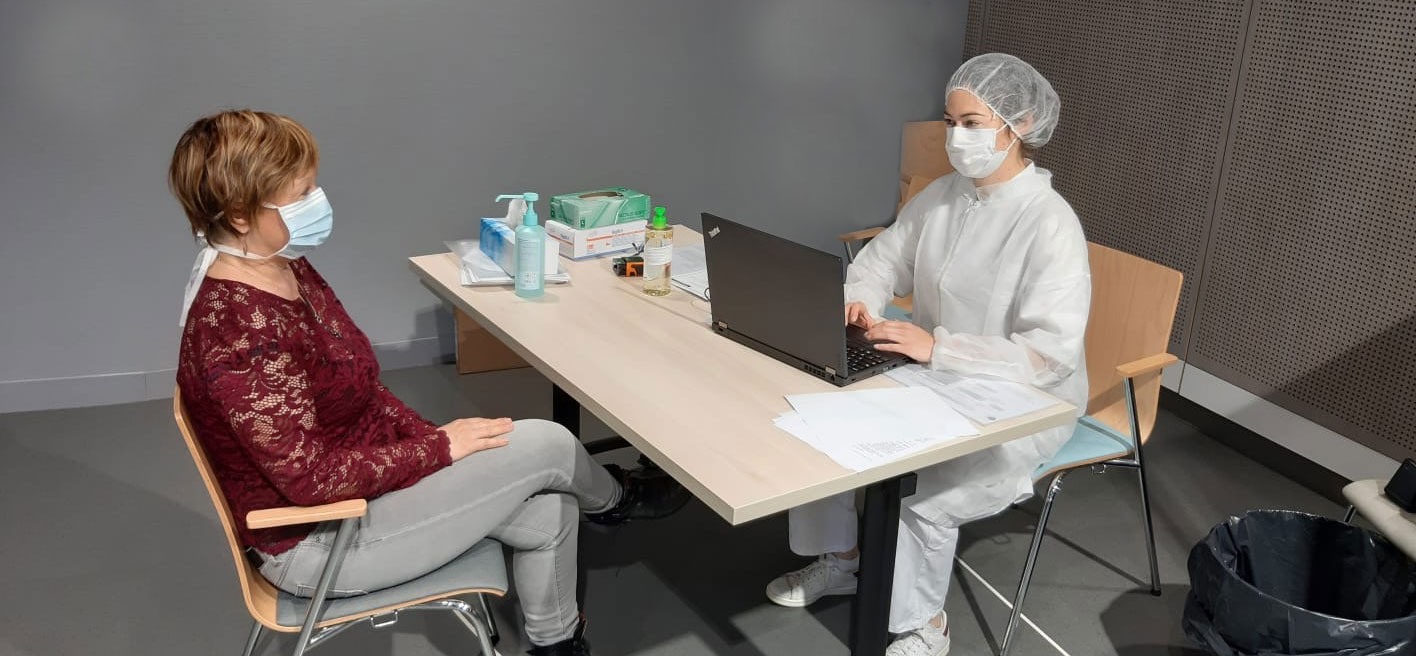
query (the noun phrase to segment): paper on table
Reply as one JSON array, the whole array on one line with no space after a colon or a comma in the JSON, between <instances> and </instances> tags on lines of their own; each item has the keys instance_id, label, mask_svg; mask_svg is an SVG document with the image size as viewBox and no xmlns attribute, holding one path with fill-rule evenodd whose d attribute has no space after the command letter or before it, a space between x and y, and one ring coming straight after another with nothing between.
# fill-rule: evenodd
<instances>
[{"instance_id":1,"label":"paper on table","mask_svg":"<svg viewBox=\"0 0 1416 656\"><path fill-rule=\"evenodd\" d=\"M867 443L840 443L816 432L795 412L789 412L775 419L774 424L779 428L791 434L826 455L839 464L854 471L863 471L888 461L897 459L921 450L943 440L924 439L918 440L901 440Z\"/></svg>"},{"instance_id":2,"label":"paper on table","mask_svg":"<svg viewBox=\"0 0 1416 656\"><path fill-rule=\"evenodd\" d=\"M677 287L699 298L706 300L711 300L709 294L709 283L706 270L688 274L676 274L671 277L671 282Z\"/></svg>"},{"instance_id":3,"label":"paper on table","mask_svg":"<svg viewBox=\"0 0 1416 656\"><path fill-rule=\"evenodd\" d=\"M686 274L707 271L705 248L701 245L692 245L694 246L675 247L672 253L672 269L675 274Z\"/></svg>"},{"instance_id":4,"label":"paper on table","mask_svg":"<svg viewBox=\"0 0 1416 656\"><path fill-rule=\"evenodd\" d=\"M460 283L465 286L486 286L509 285L514 284L514 279L480 249L478 239L465 239L443 242L456 255L460 264ZM545 277L547 283L568 283L570 279L569 273L561 265L558 272Z\"/></svg>"},{"instance_id":5,"label":"paper on table","mask_svg":"<svg viewBox=\"0 0 1416 656\"><path fill-rule=\"evenodd\" d=\"M955 409L979 424L988 424L1030 413L1050 406L1055 402L1027 385L997 378L964 376L948 372L927 370L917 364L889 371L887 376L906 386L930 389Z\"/></svg>"},{"instance_id":6,"label":"paper on table","mask_svg":"<svg viewBox=\"0 0 1416 656\"><path fill-rule=\"evenodd\" d=\"M706 254L702 245L681 247L673 250L671 282L676 286L700 298L709 300Z\"/></svg>"},{"instance_id":7,"label":"paper on table","mask_svg":"<svg viewBox=\"0 0 1416 656\"><path fill-rule=\"evenodd\" d=\"M976 434L976 428L937 395L918 387L897 387L880 389L787 396L787 400L813 430L840 436L855 442L894 441L903 438L955 437Z\"/></svg>"},{"instance_id":8,"label":"paper on table","mask_svg":"<svg viewBox=\"0 0 1416 656\"><path fill-rule=\"evenodd\" d=\"M789 396L788 400L797 411L776 419L778 426L821 451L843 466L861 471L933 446L977 433L970 423L926 388L897 388Z\"/></svg>"}]
</instances>

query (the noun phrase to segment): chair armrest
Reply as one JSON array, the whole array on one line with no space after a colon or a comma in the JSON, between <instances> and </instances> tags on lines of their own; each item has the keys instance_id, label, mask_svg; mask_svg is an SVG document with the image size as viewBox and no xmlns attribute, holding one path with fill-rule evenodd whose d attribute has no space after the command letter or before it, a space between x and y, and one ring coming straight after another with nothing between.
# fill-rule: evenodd
<instances>
[{"instance_id":1,"label":"chair armrest","mask_svg":"<svg viewBox=\"0 0 1416 656\"><path fill-rule=\"evenodd\" d=\"M1384 488L1386 481L1377 479L1352 482L1344 487L1342 492L1347 501L1374 527L1409 557L1416 553L1416 514L1406 512L1385 495Z\"/></svg>"},{"instance_id":2,"label":"chair armrest","mask_svg":"<svg viewBox=\"0 0 1416 656\"><path fill-rule=\"evenodd\" d=\"M862 241L875 237L884 231L885 227L875 227L855 231L843 234L839 236L839 241L847 243Z\"/></svg>"},{"instance_id":3,"label":"chair armrest","mask_svg":"<svg viewBox=\"0 0 1416 656\"><path fill-rule=\"evenodd\" d=\"M367 510L367 502L361 498L317 506L303 507L292 506L251 511L246 515L247 525L251 529L261 529L293 525L315 523L363 516Z\"/></svg>"},{"instance_id":4,"label":"chair armrest","mask_svg":"<svg viewBox=\"0 0 1416 656\"><path fill-rule=\"evenodd\" d=\"M1157 372L1177 362L1178 358L1174 355L1169 353L1163 353L1118 365L1116 371L1124 378L1135 378L1147 374Z\"/></svg>"}]
</instances>

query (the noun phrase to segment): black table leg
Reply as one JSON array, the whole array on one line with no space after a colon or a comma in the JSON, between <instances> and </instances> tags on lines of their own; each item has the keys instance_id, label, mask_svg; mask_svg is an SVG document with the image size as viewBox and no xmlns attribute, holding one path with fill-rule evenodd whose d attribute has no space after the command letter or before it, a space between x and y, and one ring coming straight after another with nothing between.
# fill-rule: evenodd
<instances>
[{"instance_id":1,"label":"black table leg","mask_svg":"<svg viewBox=\"0 0 1416 656\"><path fill-rule=\"evenodd\" d=\"M860 529L859 547L861 560L858 575L858 588L852 611L850 638L852 656L882 656L889 642L888 625L900 515L901 499L913 495L916 487L916 474L910 474L872 484L866 488L864 509Z\"/></svg>"},{"instance_id":2,"label":"black table leg","mask_svg":"<svg viewBox=\"0 0 1416 656\"><path fill-rule=\"evenodd\" d=\"M580 437L581 406L577 400L558 386L553 385L553 421L565 427L578 438Z\"/></svg>"},{"instance_id":3,"label":"black table leg","mask_svg":"<svg viewBox=\"0 0 1416 656\"><path fill-rule=\"evenodd\" d=\"M552 415L553 421L565 427L574 435L583 442L583 437L581 433L581 406L577 400L558 386L553 386L553 406ZM630 447L629 443L621 437L612 437L585 444L586 451L594 455Z\"/></svg>"}]
</instances>

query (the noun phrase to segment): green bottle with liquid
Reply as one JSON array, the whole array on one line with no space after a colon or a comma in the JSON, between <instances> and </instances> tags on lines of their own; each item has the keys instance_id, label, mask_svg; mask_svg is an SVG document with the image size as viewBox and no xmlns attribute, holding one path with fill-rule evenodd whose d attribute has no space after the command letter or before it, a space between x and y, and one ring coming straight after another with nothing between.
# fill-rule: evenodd
<instances>
[{"instance_id":1,"label":"green bottle with liquid","mask_svg":"<svg viewBox=\"0 0 1416 656\"><path fill-rule=\"evenodd\" d=\"M644 250L643 287L644 293L653 296L665 296L671 293L671 267L673 240L673 228L668 225L664 207L655 207L652 221L646 230Z\"/></svg>"}]
</instances>

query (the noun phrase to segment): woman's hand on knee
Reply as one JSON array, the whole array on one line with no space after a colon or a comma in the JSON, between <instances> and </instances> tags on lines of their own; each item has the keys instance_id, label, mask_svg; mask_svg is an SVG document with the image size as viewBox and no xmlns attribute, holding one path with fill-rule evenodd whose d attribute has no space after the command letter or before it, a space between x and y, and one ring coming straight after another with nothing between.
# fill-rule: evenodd
<instances>
[{"instance_id":1,"label":"woman's hand on knee","mask_svg":"<svg viewBox=\"0 0 1416 656\"><path fill-rule=\"evenodd\" d=\"M440 427L449 438L451 456L454 461L480 451L506 446L509 442L504 436L510 433L514 428L512 420L508 418L491 419L479 418L463 418Z\"/></svg>"}]
</instances>

